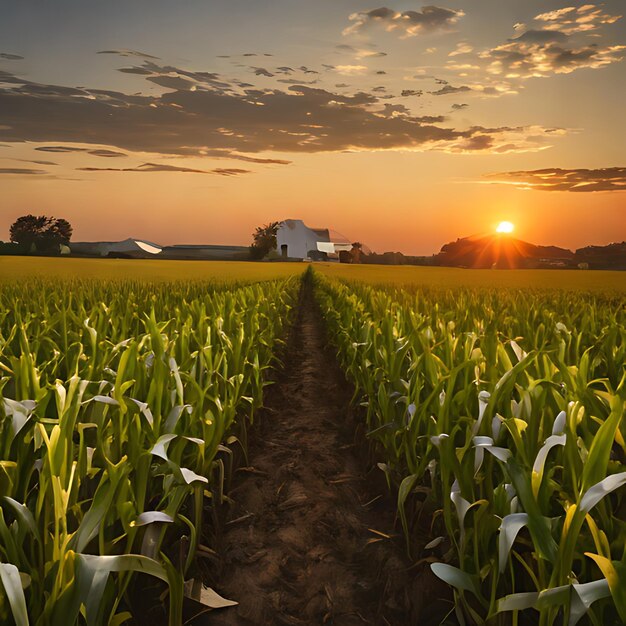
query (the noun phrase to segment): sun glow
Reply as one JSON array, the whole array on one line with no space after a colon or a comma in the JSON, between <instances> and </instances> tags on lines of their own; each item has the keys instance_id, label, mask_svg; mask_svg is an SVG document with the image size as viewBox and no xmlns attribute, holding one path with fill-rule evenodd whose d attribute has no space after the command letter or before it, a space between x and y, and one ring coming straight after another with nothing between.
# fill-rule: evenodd
<instances>
[{"instance_id":1,"label":"sun glow","mask_svg":"<svg viewBox=\"0 0 626 626\"><path fill-rule=\"evenodd\" d=\"M507 221L503 221L498 224L496 231L498 233L512 233L514 229L514 224L511 222Z\"/></svg>"}]
</instances>

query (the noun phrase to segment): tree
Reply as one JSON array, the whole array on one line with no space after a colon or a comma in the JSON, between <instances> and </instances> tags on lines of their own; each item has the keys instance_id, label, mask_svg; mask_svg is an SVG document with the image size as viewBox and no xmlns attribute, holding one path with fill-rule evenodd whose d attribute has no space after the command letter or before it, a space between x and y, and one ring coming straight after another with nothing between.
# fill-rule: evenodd
<instances>
[{"instance_id":1,"label":"tree","mask_svg":"<svg viewBox=\"0 0 626 626\"><path fill-rule=\"evenodd\" d=\"M352 258L351 262L357 264L362 262L362 245L361 241L352 243L352 248L350 252Z\"/></svg>"},{"instance_id":2,"label":"tree","mask_svg":"<svg viewBox=\"0 0 626 626\"><path fill-rule=\"evenodd\" d=\"M277 221L255 228L256 229L252 236L254 241L250 247L250 255L253 260L259 260L265 257L270 252L277 247L276 235L279 226L281 222Z\"/></svg>"},{"instance_id":3,"label":"tree","mask_svg":"<svg viewBox=\"0 0 626 626\"><path fill-rule=\"evenodd\" d=\"M27 247L30 249L34 248L39 251L46 251L62 244L67 245L71 238L73 230L71 225L66 219L43 216L35 216L30 214L19 218L10 226L10 241Z\"/></svg>"}]
</instances>

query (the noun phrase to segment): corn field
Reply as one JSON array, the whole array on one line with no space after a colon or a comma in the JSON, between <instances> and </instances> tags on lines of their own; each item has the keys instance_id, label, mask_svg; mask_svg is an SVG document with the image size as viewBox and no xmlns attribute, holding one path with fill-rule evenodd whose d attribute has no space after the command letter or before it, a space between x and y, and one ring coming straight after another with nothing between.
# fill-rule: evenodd
<instances>
[{"instance_id":1,"label":"corn field","mask_svg":"<svg viewBox=\"0 0 626 626\"><path fill-rule=\"evenodd\" d=\"M224 465L233 446L246 445L232 433L243 433L262 402L265 370L271 365L300 284L296 277L245 286L179 282L174 284L26 281L0 287L0 624L66 626L72 624L121 624L131 617L124 597L137 572L152 576L167 583L170 626L181 624L184 582L193 575L195 555L203 548L200 534L206 502L223 496Z\"/></svg>"},{"instance_id":2,"label":"corn field","mask_svg":"<svg viewBox=\"0 0 626 626\"><path fill-rule=\"evenodd\" d=\"M386 459L378 465L397 488L397 506L411 556L419 563L430 563L433 573L454 588L456 620L462 624L626 624L626 488L625 402L626 398L626 304L623 298L537 291L413 289L379 288L327 278L316 273L316 293L343 367L357 388L355 397L364 407L368 435ZM415 522L428 503L435 506L429 538L414 535Z\"/></svg>"},{"instance_id":3,"label":"corn field","mask_svg":"<svg viewBox=\"0 0 626 626\"><path fill-rule=\"evenodd\" d=\"M454 605L449 619L461 624L566 626L626 623L626 301L621 293L498 289L376 286L308 269L303 288L311 281L330 341L350 382L375 456L397 501L397 513L409 559L415 568L427 566L454 591ZM263 401L263 392L296 308L302 273L291 268L274 278L258 270L257 282L108 280L33 278L0 284L0 623L18 626L120 625L134 618L131 597L139 578L160 580L171 626L181 624L186 584L197 576L199 555L213 551L202 534L212 507L228 499L224 486L236 449L246 457L248 429ZM430 531L420 531L427 517Z\"/></svg>"}]
</instances>

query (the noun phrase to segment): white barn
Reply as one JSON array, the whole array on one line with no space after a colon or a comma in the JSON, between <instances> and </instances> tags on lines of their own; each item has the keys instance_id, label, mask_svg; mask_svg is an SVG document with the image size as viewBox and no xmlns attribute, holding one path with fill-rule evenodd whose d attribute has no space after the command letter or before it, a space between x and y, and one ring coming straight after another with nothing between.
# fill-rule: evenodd
<instances>
[{"instance_id":1,"label":"white barn","mask_svg":"<svg viewBox=\"0 0 626 626\"><path fill-rule=\"evenodd\" d=\"M322 255L333 258L342 250L348 251L352 250L352 243L345 236L329 229L309 228L302 220L288 219L280 223L277 232L277 249L280 255L284 257L305 259L310 258L323 258Z\"/></svg>"}]
</instances>

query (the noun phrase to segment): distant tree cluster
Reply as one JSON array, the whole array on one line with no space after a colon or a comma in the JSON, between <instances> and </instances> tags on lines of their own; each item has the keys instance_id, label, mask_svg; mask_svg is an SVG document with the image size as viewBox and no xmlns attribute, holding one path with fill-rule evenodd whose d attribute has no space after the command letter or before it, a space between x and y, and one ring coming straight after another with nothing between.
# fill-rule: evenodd
<instances>
[{"instance_id":1,"label":"distant tree cluster","mask_svg":"<svg viewBox=\"0 0 626 626\"><path fill-rule=\"evenodd\" d=\"M256 228L255 232L253 234L253 242L250 248L250 258L253 260L260 260L267 256L272 250L276 249L277 245L276 237L278 228L281 222L279 220Z\"/></svg>"},{"instance_id":2,"label":"distant tree cluster","mask_svg":"<svg viewBox=\"0 0 626 626\"><path fill-rule=\"evenodd\" d=\"M59 246L68 244L73 232L71 224L65 219L46 216L35 216L30 214L18 218L10 227L10 241L21 246L28 251L46 252L58 250Z\"/></svg>"}]
</instances>

